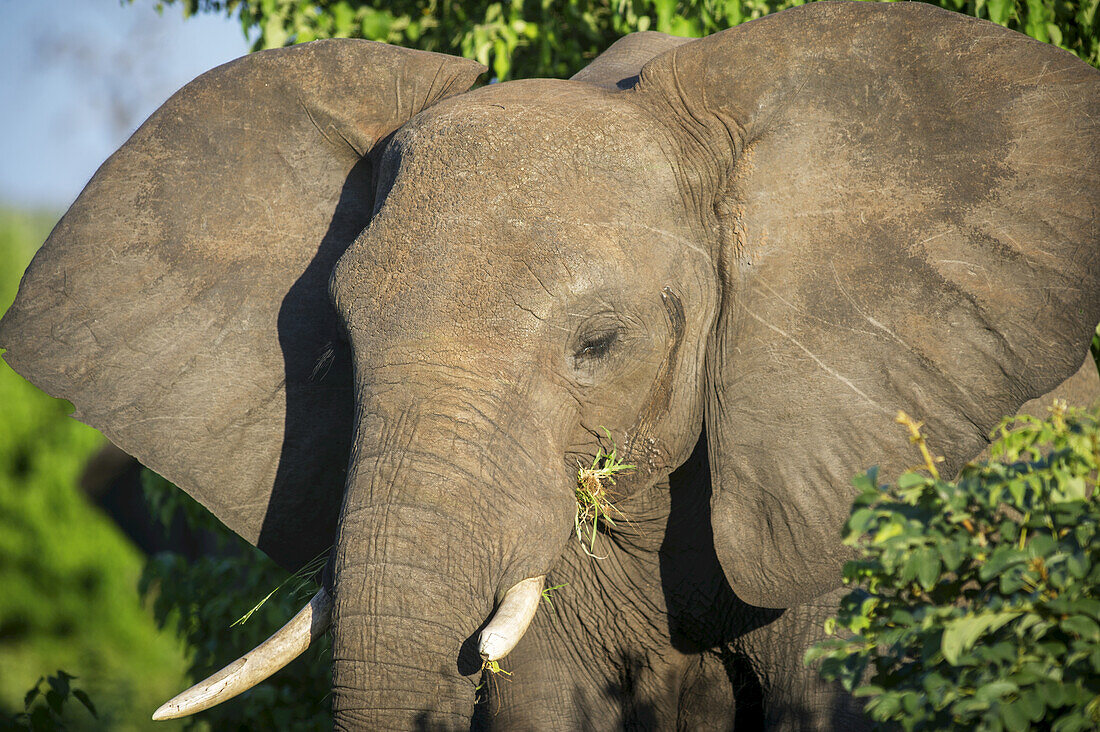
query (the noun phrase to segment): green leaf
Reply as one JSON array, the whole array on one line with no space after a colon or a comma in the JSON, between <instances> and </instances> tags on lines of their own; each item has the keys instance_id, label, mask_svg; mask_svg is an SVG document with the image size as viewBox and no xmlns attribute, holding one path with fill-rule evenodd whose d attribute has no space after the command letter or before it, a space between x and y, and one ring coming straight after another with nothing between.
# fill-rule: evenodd
<instances>
[{"instance_id":1,"label":"green leaf","mask_svg":"<svg viewBox=\"0 0 1100 732\"><path fill-rule=\"evenodd\" d=\"M1015 12L1015 4L1014 0L989 0L987 6L989 10L989 19L995 23L1002 25L1007 25L1008 21Z\"/></svg>"},{"instance_id":2,"label":"green leaf","mask_svg":"<svg viewBox=\"0 0 1100 732\"><path fill-rule=\"evenodd\" d=\"M1058 485L1060 496L1063 502L1083 501L1087 499L1088 486L1084 478L1079 476L1069 477L1068 476L1059 481ZM1043 25L1044 31L1047 26Z\"/></svg>"},{"instance_id":3,"label":"green leaf","mask_svg":"<svg viewBox=\"0 0 1100 732\"><path fill-rule=\"evenodd\" d=\"M54 689L49 689L45 695L45 699L50 711L57 715L61 714L63 703L63 696Z\"/></svg>"},{"instance_id":4,"label":"green leaf","mask_svg":"<svg viewBox=\"0 0 1100 732\"><path fill-rule=\"evenodd\" d=\"M98 719L98 715L94 705L86 692L80 689L74 689L73 694L89 712L93 717Z\"/></svg>"},{"instance_id":5,"label":"green leaf","mask_svg":"<svg viewBox=\"0 0 1100 732\"><path fill-rule=\"evenodd\" d=\"M1056 540L1047 533L1035 534L1028 542L1026 546L1027 554L1030 558L1046 557L1056 551L1058 547Z\"/></svg>"},{"instance_id":6,"label":"green leaf","mask_svg":"<svg viewBox=\"0 0 1100 732\"><path fill-rule=\"evenodd\" d=\"M1084 614L1096 620L1100 620L1100 599L1092 597L1076 599L1072 607L1079 613Z\"/></svg>"},{"instance_id":7,"label":"green leaf","mask_svg":"<svg viewBox=\"0 0 1100 732\"><path fill-rule=\"evenodd\" d=\"M924 547L916 552L918 564L917 569L917 578L921 586L926 592L931 590L936 585L941 569L941 564L939 555L936 550L931 547Z\"/></svg>"},{"instance_id":8,"label":"green leaf","mask_svg":"<svg viewBox=\"0 0 1100 732\"><path fill-rule=\"evenodd\" d=\"M1029 721L1025 712L1018 704L1002 702L998 707L1001 717L1004 723L1005 728L1011 732L1025 732L1029 727Z\"/></svg>"},{"instance_id":9,"label":"green leaf","mask_svg":"<svg viewBox=\"0 0 1100 732\"><path fill-rule=\"evenodd\" d=\"M912 472L902 473L897 480L896 484L898 488L904 490L923 485L929 482L929 478L919 473Z\"/></svg>"},{"instance_id":10,"label":"green leaf","mask_svg":"<svg viewBox=\"0 0 1100 732\"><path fill-rule=\"evenodd\" d=\"M364 38L375 40L384 41L388 38L390 30L394 21L393 15L387 11L381 11L370 8L366 8L361 24L361 28Z\"/></svg>"},{"instance_id":11,"label":"green leaf","mask_svg":"<svg viewBox=\"0 0 1100 732\"><path fill-rule=\"evenodd\" d=\"M863 494L859 497L872 500L877 498L880 494L877 484L877 468L872 468L866 472L859 474L853 478L852 484L860 494Z\"/></svg>"},{"instance_id":12,"label":"green leaf","mask_svg":"<svg viewBox=\"0 0 1100 732\"><path fill-rule=\"evenodd\" d=\"M1024 586L1024 582L1023 575L1019 572L1010 572L1001 574L999 581L999 588L1002 595L1010 595L1014 593Z\"/></svg>"},{"instance_id":13,"label":"green leaf","mask_svg":"<svg viewBox=\"0 0 1100 732\"><path fill-rule=\"evenodd\" d=\"M1029 688L1021 691L1016 702L1028 720L1032 722L1037 722L1043 718L1046 707L1043 698L1037 689L1033 688Z\"/></svg>"},{"instance_id":14,"label":"green leaf","mask_svg":"<svg viewBox=\"0 0 1100 732\"><path fill-rule=\"evenodd\" d=\"M1092 643L1100 642L1100 626L1097 622L1086 616L1080 615L1076 615L1065 619L1060 622L1061 627Z\"/></svg>"},{"instance_id":15,"label":"green leaf","mask_svg":"<svg viewBox=\"0 0 1100 732\"><path fill-rule=\"evenodd\" d=\"M1015 683L1005 680L997 680L986 684L980 687L975 694L975 699L982 700L990 704L1003 696L1017 691L1019 687Z\"/></svg>"},{"instance_id":16,"label":"green leaf","mask_svg":"<svg viewBox=\"0 0 1100 732\"><path fill-rule=\"evenodd\" d=\"M50 676L48 679L48 683L53 690L63 697L67 697L69 695L70 687L68 681L67 675L59 671L57 676Z\"/></svg>"},{"instance_id":17,"label":"green leaf","mask_svg":"<svg viewBox=\"0 0 1100 732\"><path fill-rule=\"evenodd\" d=\"M872 541L873 544L882 544L891 539L903 534L904 528L900 521L894 520L876 532Z\"/></svg>"},{"instance_id":18,"label":"green leaf","mask_svg":"<svg viewBox=\"0 0 1100 732\"><path fill-rule=\"evenodd\" d=\"M1062 706L1065 702L1064 685L1059 681L1048 681L1041 685L1042 696L1050 707L1055 708Z\"/></svg>"},{"instance_id":19,"label":"green leaf","mask_svg":"<svg viewBox=\"0 0 1100 732\"><path fill-rule=\"evenodd\" d=\"M899 711L901 705L900 698L892 693L887 693L871 699L864 708L867 713L874 719L878 721L885 721L891 719L895 713Z\"/></svg>"},{"instance_id":20,"label":"green leaf","mask_svg":"<svg viewBox=\"0 0 1100 732\"><path fill-rule=\"evenodd\" d=\"M1014 505L1018 508L1023 508L1026 491L1026 483L1020 480L1012 480L1007 483L1007 488L1013 499Z\"/></svg>"},{"instance_id":21,"label":"green leaf","mask_svg":"<svg viewBox=\"0 0 1100 732\"><path fill-rule=\"evenodd\" d=\"M979 570L979 577L984 583L994 577L1001 575L1007 568L1026 563L1028 558L1028 554L1011 546L1003 546L997 548Z\"/></svg>"},{"instance_id":22,"label":"green leaf","mask_svg":"<svg viewBox=\"0 0 1100 732\"><path fill-rule=\"evenodd\" d=\"M946 661L953 666L957 665L961 653L970 650L978 638L984 633L998 628L1020 615L1016 612L1002 612L977 615L970 615L950 621L946 624L941 643L941 650Z\"/></svg>"},{"instance_id":23,"label":"green leaf","mask_svg":"<svg viewBox=\"0 0 1100 732\"><path fill-rule=\"evenodd\" d=\"M863 534L867 526L875 515L875 511L868 508L860 508L853 513L848 522L848 529L850 533L857 536Z\"/></svg>"},{"instance_id":24,"label":"green leaf","mask_svg":"<svg viewBox=\"0 0 1100 732\"><path fill-rule=\"evenodd\" d=\"M958 544L952 540L948 540L939 545L940 555L944 565L947 570L953 572L959 568L962 563L962 553Z\"/></svg>"},{"instance_id":25,"label":"green leaf","mask_svg":"<svg viewBox=\"0 0 1100 732\"><path fill-rule=\"evenodd\" d=\"M1072 554L1066 558L1065 563L1067 571L1074 577L1078 579L1082 579L1087 575L1089 568L1089 564L1087 560L1079 554Z\"/></svg>"},{"instance_id":26,"label":"green leaf","mask_svg":"<svg viewBox=\"0 0 1100 732\"><path fill-rule=\"evenodd\" d=\"M990 703L982 699L974 698L970 698L954 703L951 708L953 713L960 717L964 717L975 712L984 711L990 708Z\"/></svg>"},{"instance_id":27,"label":"green leaf","mask_svg":"<svg viewBox=\"0 0 1100 732\"><path fill-rule=\"evenodd\" d=\"M1051 39L1051 43L1057 46L1062 45L1063 40L1062 29L1058 28L1058 26L1053 23L1046 23L1046 33Z\"/></svg>"},{"instance_id":28,"label":"green leaf","mask_svg":"<svg viewBox=\"0 0 1100 732\"><path fill-rule=\"evenodd\" d=\"M31 706L41 693L41 685L45 679L41 676L36 683L26 694L24 698L24 709L29 710Z\"/></svg>"},{"instance_id":29,"label":"green leaf","mask_svg":"<svg viewBox=\"0 0 1100 732\"><path fill-rule=\"evenodd\" d=\"M1068 714L1061 717L1054 722L1051 727L1052 732L1085 732L1086 730L1095 729L1095 727L1089 724L1083 714Z\"/></svg>"}]
</instances>

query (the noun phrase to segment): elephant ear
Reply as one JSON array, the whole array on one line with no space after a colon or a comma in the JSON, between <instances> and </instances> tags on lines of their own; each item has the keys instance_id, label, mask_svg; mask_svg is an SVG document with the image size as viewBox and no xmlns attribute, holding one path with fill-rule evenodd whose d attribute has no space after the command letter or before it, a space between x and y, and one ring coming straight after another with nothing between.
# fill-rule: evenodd
<instances>
[{"instance_id":1,"label":"elephant ear","mask_svg":"<svg viewBox=\"0 0 1100 732\"><path fill-rule=\"evenodd\" d=\"M295 567L331 546L351 442L353 401L350 359L326 291L330 272L341 253L370 220L373 204L371 151L385 137L432 102L468 88L485 67L462 59L357 40L330 40L252 54L204 74L175 94L100 168L35 257L0 328L6 361L18 372L54 396L71 400L77 417L199 500L229 527L287 567Z\"/></svg>"},{"instance_id":2,"label":"elephant ear","mask_svg":"<svg viewBox=\"0 0 1100 732\"><path fill-rule=\"evenodd\" d=\"M612 90L627 89L632 87L637 83L640 71L645 64L656 56L693 40L653 31L643 31L629 34L619 39L587 66L570 78L574 81L581 81Z\"/></svg>"},{"instance_id":3,"label":"elephant ear","mask_svg":"<svg viewBox=\"0 0 1100 732\"><path fill-rule=\"evenodd\" d=\"M1063 51L990 24L917 3L816 3L771 16L675 49L649 62L633 95L663 118L680 148L685 201L702 201L700 214L715 237L723 300L708 357L707 422L713 481L712 513L717 554L735 593L754 605L786 608L837 586L845 553L839 531L849 512L852 475L877 463L887 479L921 461L894 418L900 409L925 422L930 445L945 458L946 475L980 452L998 419L1063 381L1079 367L1100 314L1100 222L1100 73Z\"/></svg>"}]
</instances>

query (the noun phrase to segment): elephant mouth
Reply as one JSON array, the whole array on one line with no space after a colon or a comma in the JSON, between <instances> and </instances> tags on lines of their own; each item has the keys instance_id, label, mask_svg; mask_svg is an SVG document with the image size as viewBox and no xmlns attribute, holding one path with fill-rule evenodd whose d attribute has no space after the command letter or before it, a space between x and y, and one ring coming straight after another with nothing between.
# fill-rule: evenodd
<instances>
[{"instance_id":1,"label":"elephant mouth","mask_svg":"<svg viewBox=\"0 0 1100 732\"><path fill-rule=\"evenodd\" d=\"M331 623L333 603L328 591L323 588L292 619L258 646L212 675L194 685L164 704L153 713L152 720L159 721L180 718L211 708L244 692L265 680L305 652L311 643L327 631ZM508 590L479 636L478 651L485 662L497 661L510 653L522 638L535 615L544 585L545 576L523 579Z\"/></svg>"}]
</instances>

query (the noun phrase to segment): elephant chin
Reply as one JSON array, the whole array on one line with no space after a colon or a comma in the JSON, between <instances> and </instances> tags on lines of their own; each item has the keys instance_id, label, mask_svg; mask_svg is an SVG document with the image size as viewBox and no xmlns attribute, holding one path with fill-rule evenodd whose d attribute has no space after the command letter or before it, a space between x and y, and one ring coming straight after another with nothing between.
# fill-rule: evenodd
<instances>
[{"instance_id":1,"label":"elephant chin","mask_svg":"<svg viewBox=\"0 0 1100 732\"><path fill-rule=\"evenodd\" d=\"M274 674L300 655L330 626L332 614L332 599L323 587L295 617L261 644L227 666L168 701L155 711L151 719L158 721L180 718L211 708L246 691ZM479 637L478 650L484 661L496 661L506 656L522 638L536 613L544 584L545 576L524 579L510 588Z\"/></svg>"}]
</instances>

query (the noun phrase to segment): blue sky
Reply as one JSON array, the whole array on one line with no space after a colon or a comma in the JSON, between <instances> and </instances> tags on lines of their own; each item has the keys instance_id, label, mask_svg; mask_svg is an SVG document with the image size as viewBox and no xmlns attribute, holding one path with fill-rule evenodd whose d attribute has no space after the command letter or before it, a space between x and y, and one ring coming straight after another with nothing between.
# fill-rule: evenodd
<instances>
[{"instance_id":1,"label":"blue sky","mask_svg":"<svg viewBox=\"0 0 1100 732\"><path fill-rule=\"evenodd\" d=\"M183 21L181 8L169 6L159 16L154 9L155 0L134 0L132 5L115 0L0 0L0 27L5 30L0 55L0 205L64 212L100 164L174 91L204 71L246 53L248 45L236 20L206 14Z\"/></svg>"}]
</instances>

